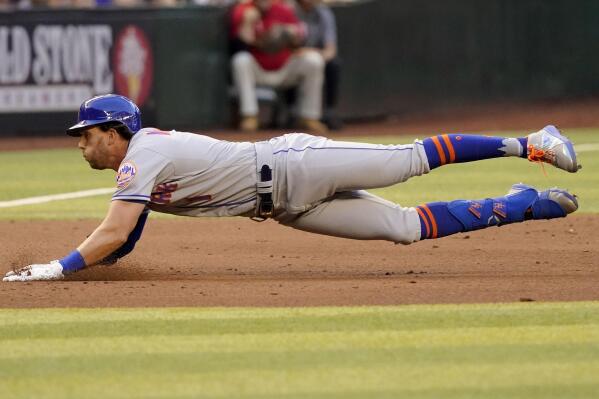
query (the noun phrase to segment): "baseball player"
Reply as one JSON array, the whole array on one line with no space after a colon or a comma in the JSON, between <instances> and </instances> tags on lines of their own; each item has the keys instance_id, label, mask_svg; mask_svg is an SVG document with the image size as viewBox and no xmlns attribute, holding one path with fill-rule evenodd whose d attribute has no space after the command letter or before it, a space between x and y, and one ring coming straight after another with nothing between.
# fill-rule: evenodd
<instances>
[{"instance_id":1,"label":"baseball player","mask_svg":"<svg viewBox=\"0 0 599 399\"><path fill-rule=\"evenodd\" d=\"M149 211L189 216L243 216L261 220L272 218L282 224L310 232L363 240L386 240L396 243L409 244L420 240L440 238L452 234L533 219L547 219L563 217L579 208L576 196L557 188L541 191L524 184L513 184L507 195L496 198L431 203L405 208L371 194L363 190L399 183L447 164L510 156L525 158L535 162L546 162L571 173L579 169L572 143L551 125L520 139L458 134L446 134L415 141L407 145L383 145L342 142L300 133L288 134L257 143L223 141L201 135L142 127L139 109L131 100L117 95L103 95L84 101L79 112L78 123L68 129L66 134L79 137L78 148L93 169L112 169L116 171L116 188L106 217L91 235L73 251L62 259L45 264L35 264L7 273L2 281L55 280L94 264L111 264L132 251L142 232Z\"/></svg>"}]
</instances>

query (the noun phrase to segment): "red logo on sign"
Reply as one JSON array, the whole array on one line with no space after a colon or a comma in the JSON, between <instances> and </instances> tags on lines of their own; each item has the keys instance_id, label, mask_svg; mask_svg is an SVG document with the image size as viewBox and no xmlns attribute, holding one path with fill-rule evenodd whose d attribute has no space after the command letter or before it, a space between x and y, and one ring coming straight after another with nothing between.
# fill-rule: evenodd
<instances>
[{"instance_id":1,"label":"red logo on sign","mask_svg":"<svg viewBox=\"0 0 599 399\"><path fill-rule=\"evenodd\" d=\"M115 88L117 93L128 97L139 106L143 106L149 95L151 90L153 79L153 55L149 40L143 30L134 25L128 25L118 34L114 48L113 69L115 76Z\"/></svg>"}]
</instances>

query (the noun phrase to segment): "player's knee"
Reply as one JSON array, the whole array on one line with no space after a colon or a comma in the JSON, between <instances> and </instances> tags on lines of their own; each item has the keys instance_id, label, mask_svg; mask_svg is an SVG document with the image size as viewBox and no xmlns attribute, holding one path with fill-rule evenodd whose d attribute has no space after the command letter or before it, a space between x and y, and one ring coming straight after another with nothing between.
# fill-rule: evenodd
<instances>
[{"instance_id":1,"label":"player's knee","mask_svg":"<svg viewBox=\"0 0 599 399\"><path fill-rule=\"evenodd\" d=\"M421 141L416 139L413 146L414 150L411 157L408 173L406 175L406 179L412 176L419 176L430 172L430 168L427 156Z\"/></svg>"},{"instance_id":2,"label":"player's knee","mask_svg":"<svg viewBox=\"0 0 599 399\"><path fill-rule=\"evenodd\" d=\"M408 245L420 240L420 224L417 212L414 208L407 208L397 205L395 208L395 213L392 224L389 224L390 240L397 244Z\"/></svg>"},{"instance_id":3,"label":"player's knee","mask_svg":"<svg viewBox=\"0 0 599 399\"><path fill-rule=\"evenodd\" d=\"M392 241L396 244L408 245L413 243L417 241L417 239L415 239L413 234L409 234L401 233L400 234L394 233L390 240L391 241Z\"/></svg>"},{"instance_id":4,"label":"player's knee","mask_svg":"<svg viewBox=\"0 0 599 399\"><path fill-rule=\"evenodd\" d=\"M369 236L365 237L367 239L383 240L392 242L396 244L408 245L418 241L418 238L414 232L406 231L405 226L398 225L392 226L384 226L377 226L383 229L379 229Z\"/></svg>"}]
</instances>

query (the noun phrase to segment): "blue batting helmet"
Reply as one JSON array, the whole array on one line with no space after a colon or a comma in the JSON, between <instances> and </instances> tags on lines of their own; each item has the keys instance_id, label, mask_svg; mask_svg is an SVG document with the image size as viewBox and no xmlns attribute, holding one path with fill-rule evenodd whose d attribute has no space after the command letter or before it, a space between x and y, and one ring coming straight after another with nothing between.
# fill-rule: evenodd
<instances>
[{"instance_id":1,"label":"blue batting helmet","mask_svg":"<svg viewBox=\"0 0 599 399\"><path fill-rule=\"evenodd\" d=\"M141 114L139 109L135 103L126 97L114 94L108 94L94 97L86 101L81 105L78 116L78 123L72 126L67 130L67 134L71 136L80 136L82 131L91 127L110 123L117 122L128 127L132 134L134 134L141 129Z\"/></svg>"}]
</instances>

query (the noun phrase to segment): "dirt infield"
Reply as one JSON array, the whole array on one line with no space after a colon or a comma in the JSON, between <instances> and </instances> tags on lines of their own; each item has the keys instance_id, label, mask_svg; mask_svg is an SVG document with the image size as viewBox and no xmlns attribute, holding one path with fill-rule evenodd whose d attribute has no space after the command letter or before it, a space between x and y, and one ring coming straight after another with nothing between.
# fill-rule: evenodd
<instances>
[{"instance_id":1,"label":"dirt infield","mask_svg":"<svg viewBox=\"0 0 599 399\"><path fill-rule=\"evenodd\" d=\"M378 305L428 303L466 303L489 302L599 300L599 271L596 260L599 254L599 217L584 215L559 220L523 223L403 246L379 241L366 242L319 236L294 230L270 221L260 224L240 218L220 220L208 219L151 220L136 251L118 265L85 270L60 282L0 283L0 307L211 306L267 306ZM93 230L97 222L88 221L60 222L0 222L0 234L4 237L0 253L3 271L17 264L46 261L48 256L60 257Z\"/></svg>"},{"instance_id":2,"label":"dirt infield","mask_svg":"<svg viewBox=\"0 0 599 399\"><path fill-rule=\"evenodd\" d=\"M504 302L523 301L599 300L599 235L599 216L577 215L566 219L525 223L417 243L406 247L383 242L365 242L319 236L292 230L270 221L260 224L240 218L222 220L204 219L151 220L137 249L118 265L85 270L62 282L0 283L0 307L203 306L289 306ZM565 127L599 126L599 99L573 103L553 103L530 106L509 105L449 110L433 115L407 116L383 123L352 125L335 136L412 133L425 135L436 131L535 130L550 122ZM67 253L97 226L95 221L63 222L0 222L0 273L13 267L60 257ZM59 137L0 140L0 151L39 148L76 147L76 138ZM282 132L267 131L251 137L230 131L219 131L212 135L229 140L255 140L275 136Z\"/></svg>"}]
</instances>

